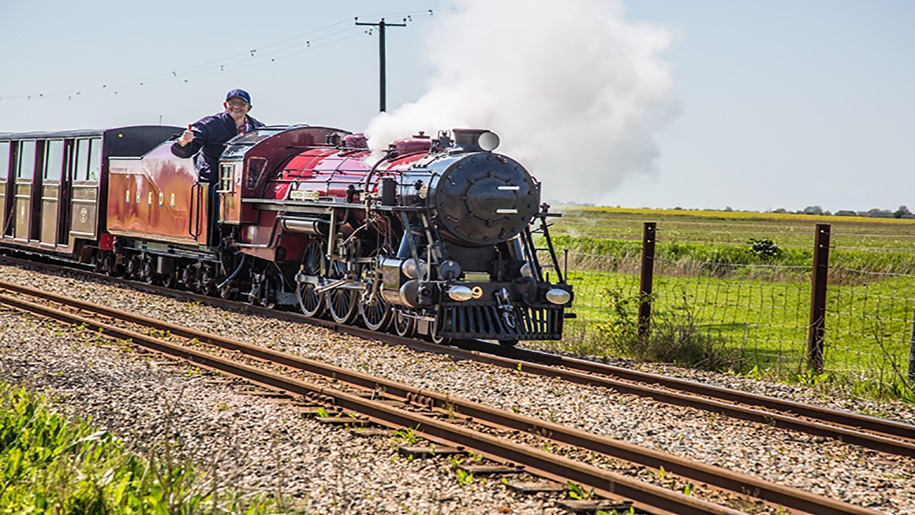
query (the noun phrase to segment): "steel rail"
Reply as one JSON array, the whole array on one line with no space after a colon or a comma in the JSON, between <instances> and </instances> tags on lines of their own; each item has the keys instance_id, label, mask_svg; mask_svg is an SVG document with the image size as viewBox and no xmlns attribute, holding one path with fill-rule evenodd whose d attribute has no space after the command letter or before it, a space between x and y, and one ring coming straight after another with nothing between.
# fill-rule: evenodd
<instances>
[{"instance_id":1,"label":"steel rail","mask_svg":"<svg viewBox=\"0 0 915 515\"><path fill-rule=\"evenodd\" d=\"M516 369L520 364L526 372L547 377L555 377L575 383L609 388L619 392L649 397L662 402L720 413L731 417L830 438L888 453L915 457L915 425L795 402L706 384L578 359L515 348L508 349L485 342L468 342L461 346L479 354L474 359L505 368Z\"/></svg>"},{"instance_id":2,"label":"steel rail","mask_svg":"<svg viewBox=\"0 0 915 515\"><path fill-rule=\"evenodd\" d=\"M107 317L124 319L132 323L166 329L172 334L246 354L250 357L328 377L374 391L383 391L384 395L442 410L450 414L458 414L499 427L509 428L548 438L558 442L579 447L656 469L664 468L678 475L740 494L750 492L753 496L775 504L810 513L874 513L865 509L759 479L661 452L641 448L634 445L548 422L425 390L415 388L396 382L352 371L324 363L221 337L149 318L122 312L102 306L75 301L86 309ZM56 295L33 290L42 298L61 299ZM0 295L0 303L11 303L8 297ZM12 299L24 306L31 304ZM320 393L327 394L327 390L323 388Z\"/></svg>"},{"instance_id":3,"label":"steel rail","mask_svg":"<svg viewBox=\"0 0 915 515\"><path fill-rule=\"evenodd\" d=\"M0 294L0 303L12 307L68 323L77 324L100 331L107 336L128 340L145 348L192 362L203 368L243 378L263 388L303 397L328 399L335 406L361 414L373 423L394 428L409 427L428 440L445 445L471 449L489 459L520 465L525 472L561 482L571 481L593 489L599 495L612 499L632 499L634 508L658 514L708 514L737 515L741 512L691 497L672 490L645 483L635 479L472 430L425 415L401 409L353 394L277 374L190 348L74 314ZM835 513L860 513L848 511Z\"/></svg>"}]
</instances>

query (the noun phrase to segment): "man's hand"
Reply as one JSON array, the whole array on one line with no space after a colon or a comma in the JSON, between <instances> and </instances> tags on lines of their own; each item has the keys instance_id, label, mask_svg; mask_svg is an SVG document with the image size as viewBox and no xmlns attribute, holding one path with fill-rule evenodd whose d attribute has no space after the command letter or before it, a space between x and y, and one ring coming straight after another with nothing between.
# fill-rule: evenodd
<instances>
[{"instance_id":1,"label":"man's hand","mask_svg":"<svg viewBox=\"0 0 915 515\"><path fill-rule=\"evenodd\" d=\"M188 125L187 131L184 131L177 141L179 145L184 146L194 140L194 135L191 129L191 125Z\"/></svg>"}]
</instances>

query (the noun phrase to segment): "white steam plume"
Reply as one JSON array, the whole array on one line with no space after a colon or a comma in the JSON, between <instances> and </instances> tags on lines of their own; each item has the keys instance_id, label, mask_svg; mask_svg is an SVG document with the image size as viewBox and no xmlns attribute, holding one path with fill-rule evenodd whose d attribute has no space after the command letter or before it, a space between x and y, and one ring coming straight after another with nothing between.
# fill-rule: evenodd
<instances>
[{"instance_id":1,"label":"white steam plume","mask_svg":"<svg viewBox=\"0 0 915 515\"><path fill-rule=\"evenodd\" d=\"M660 57L672 38L667 29L625 22L623 0L461 0L434 18L438 26L425 46L437 72L427 93L415 102L375 117L366 130L373 148L384 148L392 141L423 130L433 136L438 130L464 127L489 128L501 136L500 151L522 162L544 185L543 198L582 202L598 200L630 173L654 173L660 152L652 137L675 115L669 65Z\"/></svg>"}]
</instances>

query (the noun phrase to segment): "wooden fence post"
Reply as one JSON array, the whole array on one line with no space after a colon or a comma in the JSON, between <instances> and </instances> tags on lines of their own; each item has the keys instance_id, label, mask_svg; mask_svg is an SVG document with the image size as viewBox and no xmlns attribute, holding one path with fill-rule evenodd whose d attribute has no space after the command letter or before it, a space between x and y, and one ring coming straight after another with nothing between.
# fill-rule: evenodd
<instances>
[{"instance_id":1,"label":"wooden fence post","mask_svg":"<svg viewBox=\"0 0 915 515\"><path fill-rule=\"evenodd\" d=\"M808 368L819 374L823 373L824 361L824 343L828 271L830 236L830 224L816 224L816 230L812 277L812 294L808 343L807 360Z\"/></svg>"},{"instance_id":2,"label":"wooden fence post","mask_svg":"<svg viewBox=\"0 0 915 515\"><path fill-rule=\"evenodd\" d=\"M641 257L640 292L639 298L640 302L638 316L638 334L640 338L644 338L648 336L650 332L651 304L651 300L653 277L653 268L655 249L656 222L645 222L643 230L642 253Z\"/></svg>"}]
</instances>

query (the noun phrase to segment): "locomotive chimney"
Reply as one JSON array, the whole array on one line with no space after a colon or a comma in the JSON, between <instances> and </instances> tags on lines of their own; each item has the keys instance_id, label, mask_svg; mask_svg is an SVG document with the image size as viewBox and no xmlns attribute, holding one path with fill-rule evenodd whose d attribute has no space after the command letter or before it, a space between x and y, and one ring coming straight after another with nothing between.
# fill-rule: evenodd
<instances>
[{"instance_id":1,"label":"locomotive chimney","mask_svg":"<svg viewBox=\"0 0 915 515\"><path fill-rule=\"evenodd\" d=\"M457 129L453 129L455 150L467 152L474 151L490 151L495 149L499 143L499 139L497 135L485 129Z\"/></svg>"}]
</instances>

